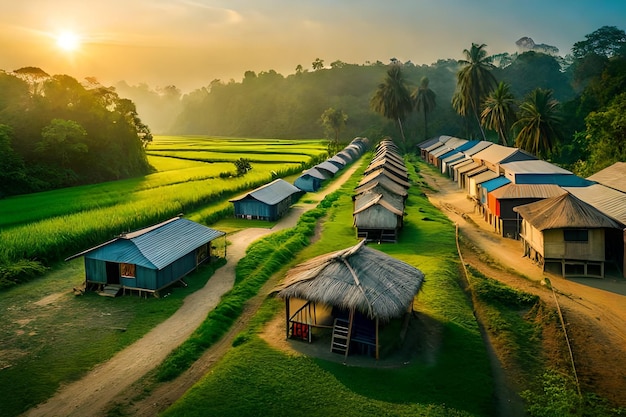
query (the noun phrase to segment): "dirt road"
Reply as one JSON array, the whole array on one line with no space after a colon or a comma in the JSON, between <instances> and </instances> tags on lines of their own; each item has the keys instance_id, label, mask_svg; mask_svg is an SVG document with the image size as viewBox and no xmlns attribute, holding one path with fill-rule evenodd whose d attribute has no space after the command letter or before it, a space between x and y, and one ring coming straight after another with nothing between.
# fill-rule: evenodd
<instances>
[{"instance_id":1,"label":"dirt road","mask_svg":"<svg viewBox=\"0 0 626 417\"><path fill-rule=\"evenodd\" d=\"M572 345L577 373L584 391L596 393L622 406L626 406L626 296L626 279L613 277L603 279L589 278L568 279L544 272L523 255L521 242L496 235L480 215L474 212L474 206L463 191L458 189L456 183L447 178L424 171L419 172L435 191L427 193L431 202L438 207L454 222L459 226L460 234L477 247L478 251L463 251L464 260L484 273L509 285L540 296L549 305L554 305L553 293L539 283L547 276L556 290L567 324ZM518 273L507 273L493 268L479 256L479 252L484 252L497 263ZM523 275L529 279L520 278L519 274Z\"/></svg>"},{"instance_id":2,"label":"dirt road","mask_svg":"<svg viewBox=\"0 0 626 417\"><path fill-rule=\"evenodd\" d=\"M169 353L187 339L217 304L224 293L233 287L235 276L235 267L244 254L249 244L261 237L279 230L294 226L302 213L314 207L328 194L339 188L354 172L361 164L357 162L347 169L336 179L320 192L307 194L307 199L313 202L305 204L298 204L272 228L252 228L243 230L228 237L229 244L226 265L219 269L203 288L188 296L179 310L135 343L121 351L108 361L97 366L80 380L64 386L50 399L25 413L26 416L93 416L102 415L110 402L143 376L162 362ZM149 415L155 415L153 410Z\"/></svg>"}]
</instances>

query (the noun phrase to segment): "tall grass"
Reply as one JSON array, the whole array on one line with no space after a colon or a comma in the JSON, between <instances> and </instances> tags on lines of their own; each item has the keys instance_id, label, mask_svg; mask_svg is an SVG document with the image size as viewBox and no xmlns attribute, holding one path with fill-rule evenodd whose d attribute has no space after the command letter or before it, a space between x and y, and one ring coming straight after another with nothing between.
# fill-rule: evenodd
<instances>
[{"instance_id":1,"label":"tall grass","mask_svg":"<svg viewBox=\"0 0 626 417\"><path fill-rule=\"evenodd\" d=\"M264 184L277 177L288 176L299 172L325 152L325 146L319 141L298 142L294 141L257 141L264 144L253 149L252 154L262 156L265 151L269 160L276 159L281 163L256 163L246 176L229 178L221 174L235 170L232 163L190 161L188 168L178 160L165 162L163 157L156 158L164 171L139 178L15 197L0 201L0 289L28 280L42 268L80 251L111 239L119 234L157 223L177 215L200 211L194 219L209 223L232 212L226 201L236 195ZM196 148L204 147L206 155L216 143L227 150L240 149L238 154L230 152L230 156L248 156L244 150L251 144L243 139L238 146L234 146L226 139L178 138L196 144ZM287 163L293 153L307 155L308 162ZM282 149L286 154L281 156L276 153ZM174 142L177 138L169 137L167 142Z\"/></svg>"}]
</instances>

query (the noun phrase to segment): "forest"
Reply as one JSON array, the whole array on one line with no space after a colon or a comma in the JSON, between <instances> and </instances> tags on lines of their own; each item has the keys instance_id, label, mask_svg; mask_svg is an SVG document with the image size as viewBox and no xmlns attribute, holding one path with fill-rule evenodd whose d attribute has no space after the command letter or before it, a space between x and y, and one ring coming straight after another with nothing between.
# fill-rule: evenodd
<instances>
[{"instance_id":1,"label":"forest","mask_svg":"<svg viewBox=\"0 0 626 417\"><path fill-rule=\"evenodd\" d=\"M121 97L111 88L102 86L94 79L86 80L85 85L68 75L49 75L38 67L25 67L9 73L0 71L0 198L8 195L23 194L83 184L96 183L142 175L151 171L143 146L153 138L148 126L142 122L132 101Z\"/></svg>"},{"instance_id":2,"label":"forest","mask_svg":"<svg viewBox=\"0 0 626 417\"><path fill-rule=\"evenodd\" d=\"M577 42L565 57L550 54L551 50L524 48L513 54L488 55L488 45L473 44L463 52L465 60L441 59L431 65L418 65L391 58L389 64L380 61L352 64L338 60L326 65L320 57L312 61L309 69L298 64L293 74L285 76L272 70L258 72L246 71L241 81L215 79L205 86L183 95L175 85L154 89L144 84L132 86L123 81L107 88L91 78L80 82L67 75L49 75L39 68L29 67L10 72L0 72L0 197L130 177L150 172L143 147L152 139L152 134L201 135L260 138L326 138L345 143L358 135L376 140L386 136L401 138L405 151L429 137L442 134L468 138L479 138L519 147L585 177L617 161L626 160L624 105L626 101L626 34L614 26L604 26ZM389 108L384 88L398 94Z\"/></svg>"},{"instance_id":3,"label":"forest","mask_svg":"<svg viewBox=\"0 0 626 417\"><path fill-rule=\"evenodd\" d=\"M548 53L557 51L544 48L523 48L512 54L488 55L488 45L473 45L464 52L464 60L442 59L430 65L417 65L391 58L388 65L380 61L354 65L337 60L327 65L317 57L307 70L298 64L294 74L284 76L273 70L259 72L246 71L241 82L214 79L209 85L183 95L174 85L155 92L146 85L131 86L121 82L117 87L119 92L133 98L148 120L156 120L152 130L160 133L221 135L225 136L293 138L326 137L333 140L337 129L328 128L321 117L329 108L343 114L343 122L339 124L341 140L345 142L357 136L378 139L387 135L397 138L402 136L396 120L401 119L408 149L426 138L441 134L470 138L478 138L520 147L585 177L619 160L626 160L626 152L623 109L626 96L626 33L614 26L605 26L585 36L564 57ZM398 90L411 96L401 114L388 117L374 110L372 99L380 85L384 83L390 66L399 69Z\"/></svg>"}]
</instances>

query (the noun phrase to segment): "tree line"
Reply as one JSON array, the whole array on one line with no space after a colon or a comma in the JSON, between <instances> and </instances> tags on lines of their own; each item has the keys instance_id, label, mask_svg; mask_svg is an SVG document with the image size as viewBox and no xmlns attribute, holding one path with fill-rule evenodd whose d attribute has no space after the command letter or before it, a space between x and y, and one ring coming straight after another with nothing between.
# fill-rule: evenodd
<instances>
[{"instance_id":1,"label":"tree line","mask_svg":"<svg viewBox=\"0 0 626 417\"><path fill-rule=\"evenodd\" d=\"M551 64L542 53L530 52L521 55L504 68L496 68L493 63L494 57L488 56L485 44L472 44L471 48L463 51L465 59L457 61L460 67L456 74L456 88L451 100L452 107L465 121L466 136L488 140L489 133L497 135L497 141L506 146L513 145L540 157L565 165L584 177L618 161L626 161L626 137L624 105L626 101L626 32L615 27L602 27L573 46L571 61L565 68L559 68L556 59ZM403 119L415 109L424 113L424 128L428 113L435 109L435 93L429 90L427 79L412 94L404 78L402 66L394 63L388 70L384 82L379 85L370 102L372 109L389 119L397 122L401 138L406 141L402 125ZM554 74L558 83L534 87L525 80L539 81L537 70ZM568 82L573 96L562 105L555 97L555 91ZM513 88L517 78L511 75L522 75L520 81L532 89L517 100ZM533 63L534 73L519 70L518 62ZM566 89L558 94L571 95Z\"/></svg>"},{"instance_id":2,"label":"tree line","mask_svg":"<svg viewBox=\"0 0 626 417\"><path fill-rule=\"evenodd\" d=\"M616 131L608 129L624 99L617 94L624 89L624 30L607 26L599 29L575 44L570 54L564 57L533 51L488 55L486 45L474 44L463 52L464 60L441 59L430 65L417 65L392 58L388 64L379 61L356 65L337 60L327 65L317 57L307 69L302 65L296 66L295 73L285 76L273 70L259 72L246 71L240 82L215 79L210 84L183 95L171 85L168 92L151 92L147 86L124 86L124 92L138 101L142 109L169 109L170 118L159 116L160 133L183 134L202 134L242 137L299 138L326 137L332 141L347 141L357 136L376 138L389 135L401 139L409 148L425 138L441 134L484 139L522 148L582 174L590 174L625 156ZM395 116L387 98L380 95L383 91L399 93L400 114Z\"/></svg>"},{"instance_id":3,"label":"tree line","mask_svg":"<svg viewBox=\"0 0 626 417\"><path fill-rule=\"evenodd\" d=\"M134 103L130 99L119 97L114 88L101 86L94 78L86 79L84 85L68 75L50 75L37 67L26 67L10 72L0 71L0 197L47 190L63 187L114 180L146 174L151 170L145 154L144 145L152 140L152 134L148 126L141 121Z\"/></svg>"}]
</instances>

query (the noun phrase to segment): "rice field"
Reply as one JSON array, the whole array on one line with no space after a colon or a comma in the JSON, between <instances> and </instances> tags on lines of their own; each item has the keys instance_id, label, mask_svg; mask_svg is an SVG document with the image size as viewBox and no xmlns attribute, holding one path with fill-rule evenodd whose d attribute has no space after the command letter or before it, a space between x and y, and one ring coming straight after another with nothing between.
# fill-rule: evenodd
<instances>
[{"instance_id":1,"label":"rice field","mask_svg":"<svg viewBox=\"0 0 626 417\"><path fill-rule=\"evenodd\" d=\"M198 137L157 136L147 149L150 164L155 168L155 172L142 177L13 197L0 200L0 265L23 259L36 259L48 264L111 238L121 233L154 224L180 214L191 215L198 211L205 213L214 205L223 211L229 198L270 181L274 178L294 174L326 154L325 141L256 140ZM252 170L242 177L234 177L236 170L232 162L240 158L251 160ZM186 154L182 159L178 154Z\"/></svg>"}]
</instances>

